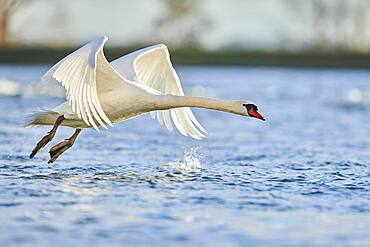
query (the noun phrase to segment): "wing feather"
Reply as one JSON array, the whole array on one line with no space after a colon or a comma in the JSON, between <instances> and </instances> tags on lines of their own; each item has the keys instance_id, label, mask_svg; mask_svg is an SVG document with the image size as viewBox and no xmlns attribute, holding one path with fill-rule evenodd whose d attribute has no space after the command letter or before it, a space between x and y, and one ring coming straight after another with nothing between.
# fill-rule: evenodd
<instances>
[{"instance_id":1,"label":"wing feather","mask_svg":"<svg viewBox=\"0 0 370 247\"><path fill-rule=\"evenodd\" d=\"M88 43L63 59L55 65L43 76L43 80L48 80L53 79L61 83L66 89L66 97L74 112L89 126L95 127L99 132L98 125L107 128L107 125L113 126L111 122L104 111L99 100L98 94L105 90L113 88L124 79L112 68L104 56L103 49L104 45L109 38L103 37ZM101 75L106 80L100 81L96 79ZM99 64L102 69L98 70Z\"/></svg>"},{"instance_id":2,"label":"wing feather","mask_svg":"<svg viewBox=\"0 0 370 247\"><path fill-rule=\"evenodd\" d=\"M167 48L164 44L159 44L136 51L114 61L111 64L123 77L143 83L157 90L163 94L168 94L180 96L183 96L184 94L179 78L174 68L171 63L170 56ZM184 108L179 108L151 113L152 118L157 118L158 122L169 130L173 130L173 123L179 132L185 136L190 136L196 139L200 139L204 137L203 133L207 133L197 120L189 107L182 107Z\"/></svg>"}]
</instances>

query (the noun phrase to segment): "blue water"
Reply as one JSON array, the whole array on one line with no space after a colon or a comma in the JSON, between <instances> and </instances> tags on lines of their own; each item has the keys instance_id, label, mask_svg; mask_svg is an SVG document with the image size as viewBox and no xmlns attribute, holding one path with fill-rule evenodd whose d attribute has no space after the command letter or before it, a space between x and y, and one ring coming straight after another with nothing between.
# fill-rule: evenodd
<instances>
[{"instance_id":1,"label":"blue water","mask_svg":"<svg viewBox=\"0 0 370 247\"><path fill-rule=\"evenodd\" d=\"M168 133L156 122L145 115L120 124L100 134L91 129L83 131L73 148L64 154L52 165L47 165L49 144L33 161L27 156L39 139L48 131L49 127L26 129L22 127L25 115L41 107L52 107L62 102L61 98L36 95L23 90L16 96L0 96L0 246L259 246L370 246L370 71L352 70L321 70L221 67L178 67L186 92L200 92L210 96L228 99L248 99L256 103L267 118L266 122L203 109L194 111L196 116L210 134L202 141L191 140L176 132ZM0 78L18 82L23 87L37 80L47 68L43 66L0 66ZM60 129L53 144L71 135L72 129ZM184 161L184 152L190 155L190 160ZM192 162L198 162L201 168L193 167Z\"/></svg>"}]
</instances>

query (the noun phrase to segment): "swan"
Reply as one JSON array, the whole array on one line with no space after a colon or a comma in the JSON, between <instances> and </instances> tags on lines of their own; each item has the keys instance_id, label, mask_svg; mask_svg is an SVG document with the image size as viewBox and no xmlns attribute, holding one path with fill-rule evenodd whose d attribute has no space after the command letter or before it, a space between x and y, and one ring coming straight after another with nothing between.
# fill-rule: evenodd
<instances>
[{"instance_id":1,"label":"swan","mask_svg":"<svg viewBox=\"0 0 370 247\"><path fill-rule=\"evenodd\" d=\"M40 111L31 115L26 127L46 125L53 126L50 132L40 140L30 154L30 158L34 157L43 147L53 139L59 126L66 126L75 128L74 135L52 147L49 152L50 156L48 163L52 163L63 153L72 146L82 129L93 128L98 131L130 118L149 112L155 118L167 129L171 132L175 127L181 134L200 140L207 133L192 113L190 107L206 108L265 120L263 116L259 113L256 105L249 101L237 101L221 100L209 98L185 96L178 76L171 63L167 47L162 44L155 45L135 51L109 63L105 57L103 48L108 39L106 35L88 43L64 58L48 70L41 79L45 81L57 81L66 89L66 101L52 110Z\"/></svg>"}]
</instances>

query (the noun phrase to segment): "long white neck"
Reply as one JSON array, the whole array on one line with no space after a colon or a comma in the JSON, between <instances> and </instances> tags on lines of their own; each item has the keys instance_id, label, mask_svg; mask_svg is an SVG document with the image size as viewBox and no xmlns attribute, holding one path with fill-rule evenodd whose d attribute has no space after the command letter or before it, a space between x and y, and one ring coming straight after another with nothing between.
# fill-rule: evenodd
<instances>
[{"instance_id":1,"label":"long white neck","mask_svg":"<svg viewBox=\"0 0 370 247\"><path fill-rule=\"evenodd\" d=\"M156 96L160 98L159 102L157 106L158 108L163 110L182 107L192 107L205 108L210 109L238 114L235 110L235 101L214 99L203 97L181 96L165 95L163 96Z\"/></svg>"}]
</instances>

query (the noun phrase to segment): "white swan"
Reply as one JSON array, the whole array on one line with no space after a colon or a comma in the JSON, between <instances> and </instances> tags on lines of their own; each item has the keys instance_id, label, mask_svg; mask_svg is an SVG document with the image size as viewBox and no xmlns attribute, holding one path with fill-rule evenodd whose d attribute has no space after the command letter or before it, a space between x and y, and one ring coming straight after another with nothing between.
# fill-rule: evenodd
<instances>
[{"instance_id":1,"label":"white swan","mask_svg":"<svg viewBox=\"0 0 370 247\"><path fill-rule=\"evenodd\" d=\"M183 135L198 139L203 138L206 132L196 119L189 107L197 107L223 111L245 116L253 117L264 120L263 116L257 111L257 106L248 101L229 101L198 97L185 96L178 77L171 63L167 47L162 44L152 46L136 51L109 63L104 56L103 47L108 38L104 37L92 41L63 59L55 65L43 76L43 80L55 80L63 85L66 90L67 101L50 111L41 112L32 115L26 126L53 125L53 129L37 144L30 156L32 158L53 138L59 125L76 128L75 133L68 139L58 144L50 149L50 163L54 162L62 153L72 146L81 129L92 127L99 131L99 127L106 127L141 114L148 112L169 130L173 130L173 124Z\"/></svg>"}]
</instances>

